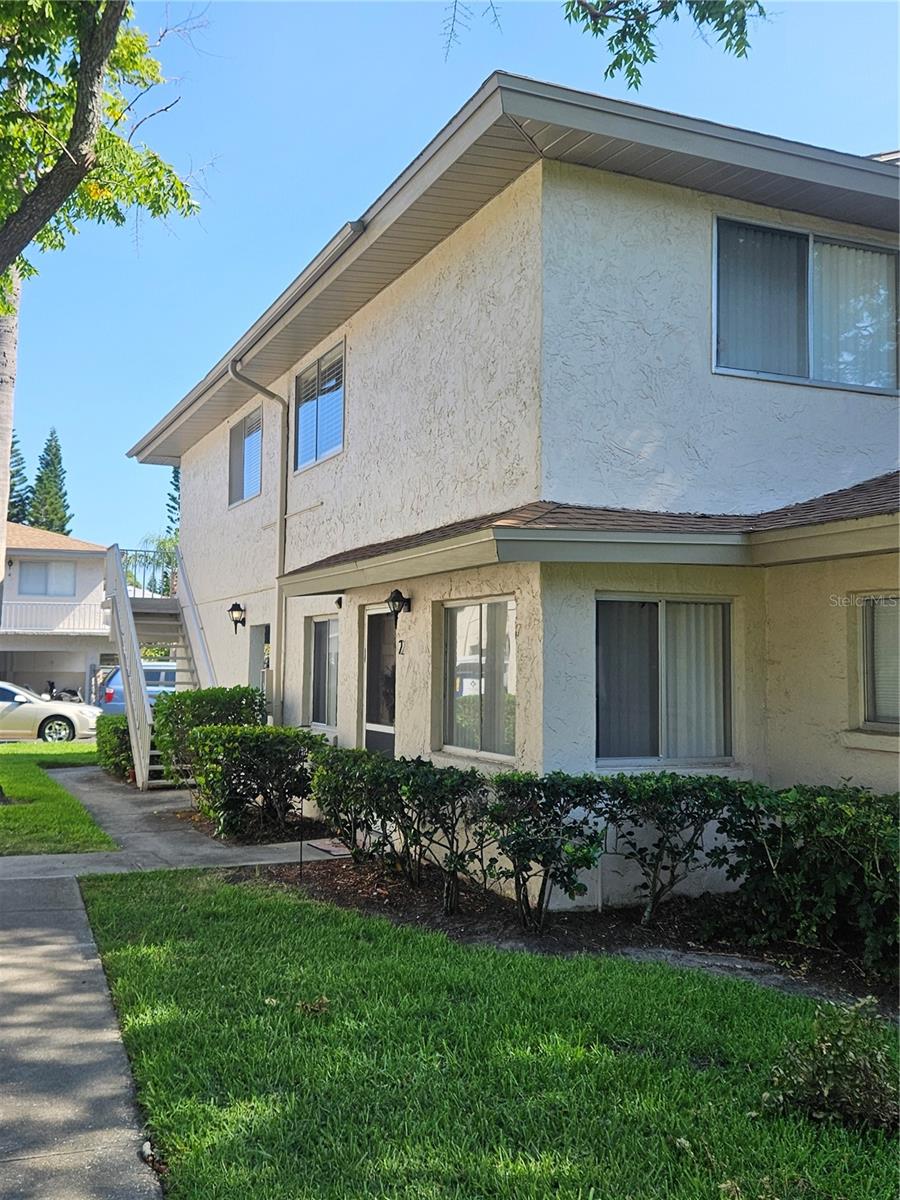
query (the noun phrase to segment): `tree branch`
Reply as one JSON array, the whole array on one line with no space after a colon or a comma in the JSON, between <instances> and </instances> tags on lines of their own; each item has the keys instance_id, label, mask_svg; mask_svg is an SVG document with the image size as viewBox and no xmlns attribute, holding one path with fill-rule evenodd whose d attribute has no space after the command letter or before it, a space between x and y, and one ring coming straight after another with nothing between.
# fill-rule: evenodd
<instances>
[{"instance_id":1,"label":"tree branch","mask_svg":"<svg viewBox=\"0 0 900 1200\"><path fill-rule=\"evenodd\" d=\"M95 146L103 115L103 87L107 64L127 7L126 0L106 0L105 4L84 2L77 37L79 56L75 104L71 129L64 149L55 163L42 177L0 228L0 276L12 265L59 208L90 172L95 163Z\"/></svg>"}]
</instances>

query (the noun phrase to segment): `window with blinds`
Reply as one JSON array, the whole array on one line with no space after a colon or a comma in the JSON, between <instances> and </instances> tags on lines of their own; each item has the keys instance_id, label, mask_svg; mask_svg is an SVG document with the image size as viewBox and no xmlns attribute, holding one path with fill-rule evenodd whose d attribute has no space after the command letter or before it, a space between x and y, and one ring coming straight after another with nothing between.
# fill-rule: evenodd
<instances>
[{"instance_id":1,"label":"window with blinds","mask_svg":"<svg viewBox=\"0 0 900 1200\"><path fill-rule=\"evenodd\" d=\"M878 596L866 599L864 607L864 630L865 724L896 729L900 726L900 596Z\"/></svg>"},{"instance_id":2,"label":"window with blinds","mask_svg":"<svg viewBox=\"0 0 900 1200\"><path fill-rule=\"evenodd\" d=\"M596 705L596 752L599 759L646 759L688 760L725 758L731 756L730 605L726 603L659 600L598 600L596 619L597 688Z\"/></svg>"},{"instance_id":3,"label":"window with blinds","mask_svg":"<svg viewBox=\"0 0 900 1200\"><path fill-rule=\"evenodd\" d=\"M261 408L249 414L231 427L230 434L229 459L229 505L258 495L261 489L262 413Z\"/></svg>"},{"instance_id":4,"label":"window with blinds","mask_svg":"<svg viewBox=\"0 0 900 1200\"><path fill-rule=\"evenodd\" d=\"M340 451L343 445L344 401L344 349L342 343L305 369L297 378L295 384L295 469L307 466Z\"/></svg>"},{"instance_id":5,"label":"window with blinds","mask_svg":"<svg viewBox=\"0 0 900 1200\"><path fill-rule=\"evenodd\" d=\"M19 570L18 595L27 596L73 597L76 590L76 568L74 562L60 561L37 561L21 560Z\"/></svg>"},{"instance_id":6,"label":"window with blinds","mask_svg":"<svg viewBox=\"0 0 900 1200\"><path fill-rule=\"evenodd\" d=\"M311 723L333 728L337 725L338 636L338 622L336 618L313 618L312 623L311 671L310 684L311 708Z\"/></svg>"},{"instance_id":7,"label":"window with blinds","mask_svg":"<svg viewBox=\"0 0 900 1200\"><path fill-rule=\"evenodd\" d=\"M445 607L444 635L444 744L449 746L510 756L515 754L516 675L515 602L510 599Z\"/></svg>"},{"instance_id":8,"label":"window with blinds","mask_svg":"<svg viewBox=\"0 0 900 1200\"><path fill-rule=\"evenodd\" d=\"M897 252L805 234L722 219L717 224L716 364L718 368L847 386L889 390L897 389Z\"/></svg>"}]
</instances>

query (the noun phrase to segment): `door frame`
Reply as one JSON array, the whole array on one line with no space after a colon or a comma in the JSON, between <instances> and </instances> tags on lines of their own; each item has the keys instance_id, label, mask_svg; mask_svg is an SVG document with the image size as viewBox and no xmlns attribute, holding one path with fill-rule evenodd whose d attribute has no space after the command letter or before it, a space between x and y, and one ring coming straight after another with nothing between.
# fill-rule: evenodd
<instances>
[{"instance_id":1,"label":"door frame","mask_svg":"<svg viewBox=\"0 0 900 1200\"><path fill-rule=\"evenodd\" d=\"M369 616L390 614L390 610L385 602L364 606L362 611L363 625L361 671L360 682L361 706L361 735L359 741L361 749L366 747L366 734L368 730L392 735L395 747L396 741L396 675L394 692L395 710L395 719L393 727L367 722L368 682ZM396 653L396 625L394 631Z\"/></svg>"}]
</instances>

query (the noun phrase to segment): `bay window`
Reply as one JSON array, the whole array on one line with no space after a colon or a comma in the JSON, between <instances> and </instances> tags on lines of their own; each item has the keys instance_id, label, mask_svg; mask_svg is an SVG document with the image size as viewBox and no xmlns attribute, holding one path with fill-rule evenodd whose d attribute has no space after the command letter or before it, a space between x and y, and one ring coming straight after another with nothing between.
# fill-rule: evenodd
<instances>
[{"instance_id":1,"label":"bay window","mask_svg":"<svg viewBox=\"0 0 900 1200\"><path fill-rule=\"evenodd\" d=\"M666 600L637 600L599 599L596 614L596 754L599 759L665 759L678 760L719 759L731 756L730 607L727 603Z\"/></svg>"},{"instance_id":2,"label":"bay window","mask_svg":"<svg viewBox=\"0 0 900 1200\"><path fill-rule=\"evenodd\" d=\"M445 607L444 644L445 663L444 680L444 743L449 746L509 756L515 754L516 677L515 603L510 599Z\"/></svg>"},{"instance_id":3,"label":"bay window","mask_svg":"<svg viewBox=\"0 0 900 1200\"><path fill-rule=\"evenodd\" d=\"M722 219L717 222L716 366L719 370L754 373L786 379L890 391L897 389L897 253L893 250L851 243L806 233Z\"/></svg>"}]
</instances>

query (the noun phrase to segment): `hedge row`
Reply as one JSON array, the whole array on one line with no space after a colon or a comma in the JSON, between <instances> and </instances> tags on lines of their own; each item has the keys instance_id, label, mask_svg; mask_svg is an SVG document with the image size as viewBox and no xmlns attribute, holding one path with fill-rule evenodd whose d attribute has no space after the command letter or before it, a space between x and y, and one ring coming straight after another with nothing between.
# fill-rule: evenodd
<instances>
[{"instance_id":1,"label":"hedge row","mask_svg":"<svg viewBox=\"0 0 900 1200\"><path fill-rule=\"evenodd\" d=\"M307 731L266 726L264 700L255 688L220 688L160 696L155 712L155 738L172 779L192 778L198 801L223 833L285 830L299 803L311 796L327 823L357 859L376 857L400 870L416 885L427 862L443 872L445 911L455 911L464 879L485 886L510 883L524 928L540 929L554 888L573 898L585 893L584 875L605 853L624 857L638 870L646 923L652 920L658 904L688 875L712 865L740 884L736 910L745 934L760 943L783 939L842 948L870 968L889 974L896 969L898 942L898 796L880 796L862 788L796 787L778 793L758 783L713 776L685 776L664 772L606 777L510 772L486 777L477 771L438 766L424 759L391 759L363 750L334 748ZM98 752L106 769L126 777L131 764L125 718L106 718L98 723Z\"/></svg>"},{"instance_id":2,"label":"hedge row","mask_svg":"<svg viewBox=\"0 0 900 1200\"><path fill-rule=\"evenodd\" d=\"M134 779L134 764L126 715L103 715L98 717L96 727L96 737L98 761L101 767L113 776L131 781Z\"/></svg>"}]
</instances>

